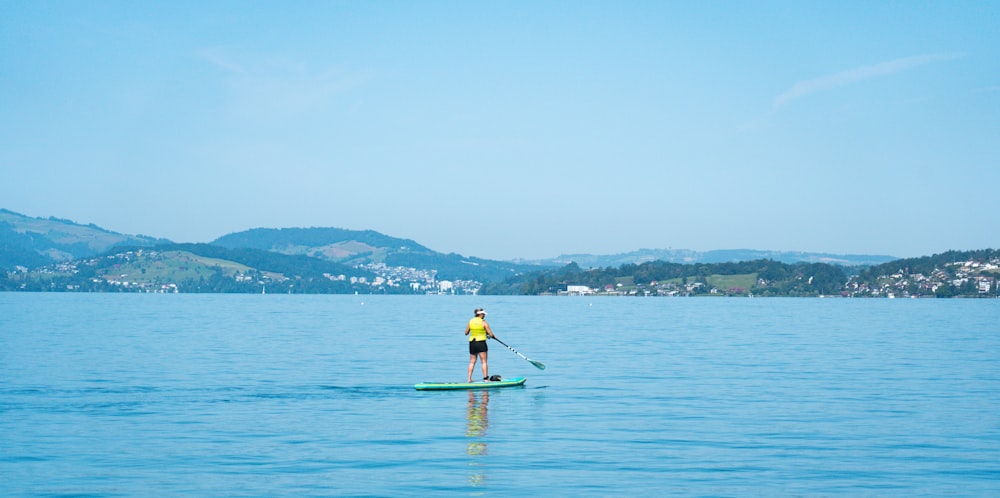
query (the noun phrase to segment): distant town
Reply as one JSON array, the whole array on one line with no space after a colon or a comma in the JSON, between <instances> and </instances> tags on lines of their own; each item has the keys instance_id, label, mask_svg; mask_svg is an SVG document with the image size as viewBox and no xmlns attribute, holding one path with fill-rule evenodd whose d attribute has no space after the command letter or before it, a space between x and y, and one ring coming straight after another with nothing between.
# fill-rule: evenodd
<instances>
[{"instance_id":1,"label":"distant town","mask_svg":"<svg viewBox=\"0 0 1000 498\"><path fill-rule=\"evenodd\" d=\"M410 267L394 266L388 266L383 263L368 263L370 264L357 265L356 268L366 270L378 276L370 283L375 289L384 285L395 286L407 286L416 293L435 294L477 294L484 283L473 280L437 280L437 270L419 269ZM367 283L362 280L357 283Z\"/></svg>"}]
</instances>

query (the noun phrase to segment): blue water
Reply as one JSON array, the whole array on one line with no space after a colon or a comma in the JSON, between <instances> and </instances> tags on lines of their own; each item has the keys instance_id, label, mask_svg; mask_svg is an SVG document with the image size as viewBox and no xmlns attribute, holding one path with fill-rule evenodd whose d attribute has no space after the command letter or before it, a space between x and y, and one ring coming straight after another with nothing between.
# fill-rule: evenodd
<instances>
[{"instance_id":1,"label":"blue water","mask_svg":"<svg viewBox=\"0 0 1000 498\"><path fill-rule=\"evenodd\" d=\"M0 293L0 478L3 495L416 496L774 496L999 496L1000 486L1000 300L963 300L357 296L32 294ZM503 341L547 367L543 372L493 341L490 351L491 374L529 377L525 387L490 391L418 392L411 386L420 381L464 381L468 355L462 331L476 306L486 307L493 329Z\"/></svg>"}]
</instances>

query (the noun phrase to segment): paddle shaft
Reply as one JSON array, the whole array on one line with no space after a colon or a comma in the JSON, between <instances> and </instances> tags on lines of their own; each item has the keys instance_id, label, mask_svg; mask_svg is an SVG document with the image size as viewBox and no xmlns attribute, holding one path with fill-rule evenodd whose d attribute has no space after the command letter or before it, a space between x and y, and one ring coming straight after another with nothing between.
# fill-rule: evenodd
<instances>
[{"instance_id":1,"label":"paddle shaft","mask_svg":"<svg viewBox=\"0 0 1000 498\"><path fill-rule=\"evenodd\" d=\"M545 369L545 365L540 362L535 361L528 358L516 350L499 339L494 335L492 338L522 358L529 362L538 369L543 370Z\"/></svg>"}]
</instances>

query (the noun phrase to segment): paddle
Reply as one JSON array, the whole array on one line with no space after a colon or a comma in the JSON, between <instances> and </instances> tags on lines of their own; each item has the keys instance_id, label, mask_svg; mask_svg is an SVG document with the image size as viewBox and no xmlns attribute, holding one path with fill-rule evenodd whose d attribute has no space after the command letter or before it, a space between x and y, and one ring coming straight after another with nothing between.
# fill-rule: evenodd
<instances>
[{"instance_id":1,"label":"paddle","mask_svg":"<svg viewBox=\"0 0 1000 498\"><path fill-rule=\"evenodd\" d=\"M530 359L502 341L495 336L492 337L492 338L522 358L529 362L538 369L543 370L545 369L545 365L543 363Z\"/></svg>"}]
</instances>

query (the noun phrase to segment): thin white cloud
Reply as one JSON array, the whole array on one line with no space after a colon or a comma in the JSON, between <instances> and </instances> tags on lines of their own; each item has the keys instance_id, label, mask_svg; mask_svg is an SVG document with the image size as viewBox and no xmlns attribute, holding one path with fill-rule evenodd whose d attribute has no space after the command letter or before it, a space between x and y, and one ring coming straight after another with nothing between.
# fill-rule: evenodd
<instances>
[{"instance_id":1,"label":"thin white cloud","mask_svg":"<svg viewBox=\"0 0 1000 498\"><path fill-rule=\"evenodd\" d=\"M793 101L824 91L870 79L902 72L917 67L938 62L961 58L965 54L949 53L907 57L871 65L857 67L822 77L797 82L787 91L775 97L773 101L773 108L777 109Z\"/></svg>"},{"instance_id":2,"label":"thin white cloud","mask_svg":"<svg viewBox=\"0 0 1000 498\"><path fill-rule=\"evenodd\" d=\"M240 74L246 74L246 70L244 66L234 61L220 48L208 48L197 51L197 54L212 65L231 73Z\"/></svg>"},{"instance_id":3,"label":"thin white cloud","mask_svg":"<svg viewBox=\"0 0 1000 498\"><path fill-rule=\"evenodd\" d=\"M351 90L361 86L373 77L369 72L348 70L337 67L317 69L304 60L280 54L257 53L251 54L235 53L220 46L198 50L197 55L212 67L221 70L220 81L227 93L230 110L246 117L258 116L262 119L268 119L315 111Z\"/></svg>"}]
</instances>

